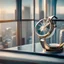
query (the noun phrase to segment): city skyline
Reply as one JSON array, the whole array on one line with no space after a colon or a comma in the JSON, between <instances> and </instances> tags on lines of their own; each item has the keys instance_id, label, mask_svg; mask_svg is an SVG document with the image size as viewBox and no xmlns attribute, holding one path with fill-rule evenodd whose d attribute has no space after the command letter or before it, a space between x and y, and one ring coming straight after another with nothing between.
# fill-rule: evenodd
<instances>
[{"instance_id":1,"label":"city skyline","mask_svg":"<svg viewBox=\"0 0 64 64\"><path fill-rule=\"evenodd\" d=\"M0 21L2 19L3 20L7 20L16 19L16 10L15 3L12 8L12 5L11 5L6 8L5 6L4 8L0 7ZM22 9L22 19L32 19L33 17L33 6L30 6L32 5L32 1L30 5L30 3L30 2L26 4L25 5L26 1L24 0L23 0ZM39 10L40 9L39 6L39 1L36 2L35 13L35 17L36 19L40 19L44 17L44 12L43 5L43 1L42 3L42 7L41 8L43 9ZM59 0L58 1L56 8L57 8L56 11L56 15L57 17L62 19L63 17L64 19L64 14L63 9L64 11L64 7L63 4L64 6L63 2L62 5ZM0 25L2 30L0 31L0 32L6 28L6 27L11 26L14 31L15 29L16 31L16 23L13 23L13 22L9 24L8 23L6 24L4 23ZM60 27L61 27L62 23L61 22L59 23L56 24ZM49 12L48 10L47 12ZM61 23L61 25L59 24ZM31 1L32 0L30 0L30 1ZM24 3L24 1L25 1L25 2ZM41 2L40 1L40 3L41 3ZM41 6L41 5L40 4L40 6ZM11 7L10 8L10 6L11 6ZM29 11L29 12L28 13L28 11ZM61 11L62 11L62 12L61 13ZM51 12L50 11L50 13L51 13ZM23 17L23 15L24 15L24 16ZM26 24L27 24L27 23L26 22ZM13 25L11 25L11 24L12 24ZM31 26L31 25L30 24L30 26ZM3 28L4 29L2 29L2 28ZM26 28L26 30L27 30L27 29ZM29 31L30 31L30 30L29 29ZM26 31L25 30L25 32L26 32ZM24 33L24 32L23 31L23 33Z\"/></svg>"}]
</instances>

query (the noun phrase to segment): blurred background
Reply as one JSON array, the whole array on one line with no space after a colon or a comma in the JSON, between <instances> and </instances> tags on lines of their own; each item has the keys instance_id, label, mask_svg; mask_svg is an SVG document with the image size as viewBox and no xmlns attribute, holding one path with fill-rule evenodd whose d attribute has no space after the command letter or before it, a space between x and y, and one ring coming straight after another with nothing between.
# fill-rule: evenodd
<instances>
[{"instance_id":1,"label":"blurred background","mask_svg":"<svg viewBox=\"0 0 64 64\"><path fill-rule=\"evenodd\" d=\"M18 0L20 1L16 0L0 0L0 46L2 49L7 48L9 48L22 45L26 45L30 44L33 45L34 48L34 44L36 46L35 42L36 43L39 43L39 39L35 32L35 25L39 19L44 19L42 18L48 17L54 15L58 17L60 19L64 19L64 0ZM55 34L50 38L46 40L48 44L49 43L53 43L57 42L55 43L63 42L64 38L63 40L64 37L62 35L62 39L61 36L64 29L64 23L61 21L57 22L56 21L57 28ZM18 5L19 4L21 5Z\"/></svg>"}]
</instances>

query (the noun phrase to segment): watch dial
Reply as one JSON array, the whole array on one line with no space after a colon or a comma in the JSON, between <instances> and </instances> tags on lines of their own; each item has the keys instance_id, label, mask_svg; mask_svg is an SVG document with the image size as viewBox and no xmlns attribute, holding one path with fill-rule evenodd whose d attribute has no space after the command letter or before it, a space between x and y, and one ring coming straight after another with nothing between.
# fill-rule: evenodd
<instances>
[{"instance_id":1,"label":"watch dial","mask_svg":"<svg viewBox=\"0 0 64 64\"><path fill-rule=\"evenodd\" d=\"M42 20L36 23L36 33L39 35L43 36L48 33L50 29L50 25L48 21L44 21Z\"/></svg>"}]
</instances>

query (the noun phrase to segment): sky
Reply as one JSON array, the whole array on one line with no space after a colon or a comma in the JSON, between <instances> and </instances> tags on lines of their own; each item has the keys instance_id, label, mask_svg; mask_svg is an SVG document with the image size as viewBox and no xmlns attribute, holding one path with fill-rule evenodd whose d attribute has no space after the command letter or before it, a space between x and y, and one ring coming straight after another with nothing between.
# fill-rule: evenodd
<instances>
[{"instance_id":1,"label":"sky","mask_svg":"<svg viewBox=\"0 0 64 64\"><path fill-rule=\"evenodd\" d=\"M22 0L22 5L25 6L31 6L32 3L33 5L33 0Z\"/></svg>"},{"instance_id":2,"label":"sky","mask_svg":"<svg viewBox=\"0 0 64 64\"><path fill-rule=\"evenodd\" d=\"M57 0L58 4L58 6L64 6L64 0Z\"/></svg>"},{"instance_id":3,"label":"sky","mask_svg":"<svg viewBox=\"0 0 64 64\"><path fill-rule=\"evenodd\" d=\"M16 0L0 0L0 14L2 10L3 12L3 10L7 13L9 13L12 14L10 13L14 14L15 13L16 5ZM64 11L64 0L57 0L57 14L63 14L64 13L63 9ZM35 9L36 7L36 12L34 13L39 14L39 9L38 11L39 7L39 2L40 4L41 9L42 7L42 11L44 9L43 6L43 0L36 0L36 4L34 5L36 5ZM25 6L32 7L32 10L33 8L32 4L33 6L33 0L22 0L22 6ZM51 1L52 0L50 0L50 1ZM42 4L42 5L41 6L41 4Z\"/></svg>"},{"instance_id":4,"label":"sky","mask_svg":"<svg viewBox=\"0 0 64 64\"><path fill-rule=\"evenodd\" d=\"M14 13L16 8L16 0L0 0L0 11L3 10L5 10L5 12L10 13Z\"/></svg>"},{"instance_id":5,"label":"sky","mask_svg":"<svg viewBox=\"0 0 64 64\"><path fill-rule=\"evenodd\" d=\"M64 0L57 0L57 14L64 14Z\"/></svg>"}]
</instances>

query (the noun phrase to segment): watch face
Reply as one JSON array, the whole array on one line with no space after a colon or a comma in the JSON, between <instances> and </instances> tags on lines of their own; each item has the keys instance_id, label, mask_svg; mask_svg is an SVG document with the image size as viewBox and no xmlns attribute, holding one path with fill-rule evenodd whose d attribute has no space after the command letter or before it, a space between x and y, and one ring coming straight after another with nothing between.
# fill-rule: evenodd
<instances>
[{"instance_id":1,"label":"watch face","mask_svg":"<svg viewBox=\"0 0 64 64\"><path fill-rule=\"evenodd\" d=\"M37 22L35 27L36 33L40 38L50 38L55 32L55 24L53 20L53 19L57 19L57 17L55 16L50 16L50 17L46 19L42 19Z\"/></svg>"},{"instance_id":2,"label":"watch face","mask_svg":"<svg viewBox=\"0 0 64 64\"><path fill-rule=\"evenodd\" d=\"M37 35L42 36L46 35L50 30L50 23L48 21L44 21L43 19L41 20L38 22L37 22L35 27Z\"/></svg>"}]
</instances>

